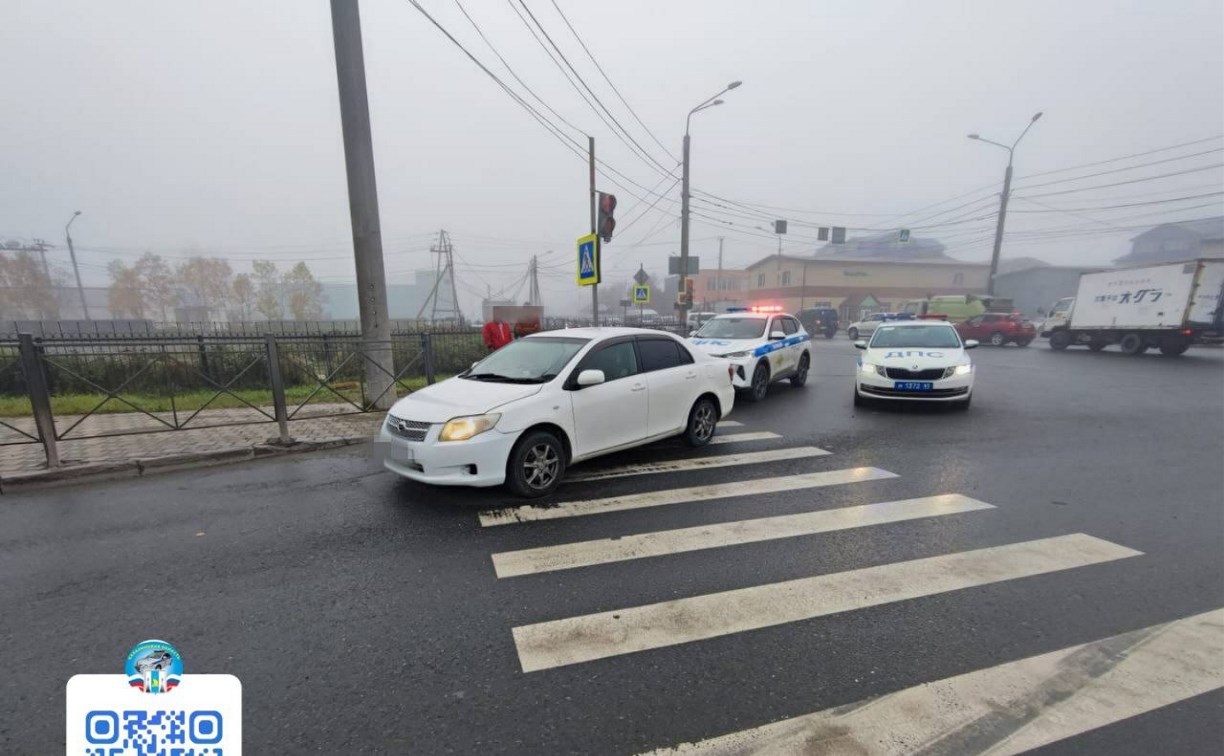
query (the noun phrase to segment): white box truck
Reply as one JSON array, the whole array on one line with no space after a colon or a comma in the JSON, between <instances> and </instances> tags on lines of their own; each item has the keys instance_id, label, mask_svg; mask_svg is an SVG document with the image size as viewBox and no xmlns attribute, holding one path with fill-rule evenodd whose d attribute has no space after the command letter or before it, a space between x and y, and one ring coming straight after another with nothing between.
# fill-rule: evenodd
<instances>
[{"instance_id":1,"label":"white box truck","mask_svg":"<svg viewBox=\"0 0 1224 756\"><path fill-rule=\"evenodd\" d=\"M1159 348L1164 355L1181 355L1191 344L1224 342L1221 305L1224 292L1224 259L1200 259L1187 261L1082 274L1076 295L1071 302L1060 301L1043 324L1040 332L1054 350L1063 350L1078 344L1097 352L1111 344L1119 344L1125 354L1139 354L1150 348Z\"/></svg>"}]
</instances>

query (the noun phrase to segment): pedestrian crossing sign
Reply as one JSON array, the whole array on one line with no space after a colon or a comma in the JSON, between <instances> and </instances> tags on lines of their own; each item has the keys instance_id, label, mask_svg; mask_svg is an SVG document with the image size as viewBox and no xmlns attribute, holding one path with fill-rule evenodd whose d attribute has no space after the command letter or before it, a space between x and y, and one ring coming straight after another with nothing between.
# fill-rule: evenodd
<instances>
[{"instance_id":1,"label":"pedestrian crossing sign","mask_svg":"<svg viewBox=\"0 0 1224 756\"><path fill-rule=\"evenodd\" d=\"M634 285L632 295L632 303L639 305L650 304L651 298L650 285Z\"/></svg>"},{"instance_id":2,"label":"pedestrian crossing sign","mask_svg":"<svg viewBox=\"0 0 1224 756\"><path fill-rule=\"evenodd\" d=\"M581 286L596 285L600 282L599 243L597 234L590 234L577 239L577 284Z\"/></svg>"}]
</instances>

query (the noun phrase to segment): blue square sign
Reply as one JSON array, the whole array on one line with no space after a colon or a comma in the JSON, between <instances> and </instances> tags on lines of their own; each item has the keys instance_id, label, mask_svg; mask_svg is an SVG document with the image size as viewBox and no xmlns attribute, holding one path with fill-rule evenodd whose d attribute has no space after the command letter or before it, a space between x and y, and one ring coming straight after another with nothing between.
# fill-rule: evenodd
<instances>
[{"instance_id":1,"label":"blue square sign","mask_svg":"<svg viewBox=\"0 0 1224 756\"><path fill-rule=\"evenodd\" d=\"M577 285L582 286L595 285L600 283L599 246L598 236L594 234L581 237L577 240Z\"/></svg>"}]
</instances>

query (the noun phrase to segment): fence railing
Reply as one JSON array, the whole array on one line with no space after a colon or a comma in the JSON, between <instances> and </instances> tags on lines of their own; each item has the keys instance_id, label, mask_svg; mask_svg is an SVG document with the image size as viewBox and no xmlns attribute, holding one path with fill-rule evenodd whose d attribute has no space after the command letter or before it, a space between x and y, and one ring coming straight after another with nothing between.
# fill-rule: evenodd
<instances>
[{"instance_id":1,"label":"fence railing","mask_svg":"<svg viewBox=\"0 0 1224 756\"><path fill-rule=\"evenodd\" d=\"M48 467L60 465L59 444L65 441L265 423L277 425L277 438L289 442L289 421L363 413L469 367L485 353L479 332L469 330L395 335L385 342L344 334L244 337L201 337L48 339L22 333L17 340L0 341L0 448L22 444L42 444Z\"/></svg>"},{"instance_id":2,"label":"fence railing","mask_svg":"<svg viewBox=\"0 0 1224 756\"><path fill-rule=\"evenodd\" d=\"M60 465L59 443L88 439L266 423L277 425L276 435L283 443L290 440L288 422L309 418L343 416L367 412L425 386L465 370L486 353L477 329L393 332L390 341L369 341L354 332L246 335L95 335L55 337L22 333L16 339L0 337L0 447L41 443L48 467ZM542 324L547 331L585 323L552 319ZM681 333L684 329L677 323L654 323L654 327Z\"/></svg>"}]
</instances>

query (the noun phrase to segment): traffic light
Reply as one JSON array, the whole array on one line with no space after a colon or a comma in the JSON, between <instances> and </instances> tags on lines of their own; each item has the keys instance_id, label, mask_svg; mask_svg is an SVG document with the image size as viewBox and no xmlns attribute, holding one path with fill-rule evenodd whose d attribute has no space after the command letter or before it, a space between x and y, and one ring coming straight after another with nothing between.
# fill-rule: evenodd
<instances>
[{"instance_id":1,"label":"traffic light","mask_svg":"<svg viewBox=\"0 0 1224 756\"><path fill-rule=\"evenodd\" d=\"M598 219L597 232L604 242L610 242L616 225L614 213L617 203L615 195L599 192L598 197Z\"/></svg>"},{"instance_id":2,"label":"traffic light","mask_svg":"<svg viewBox=\"0 0 1224 756\"><path fill-rule=\"evenodd\" d=\"M695 289L695 282L693 278L686 278L685 287L685 294L690 304L691 304Z\"/></svg>"}]
</instances>

